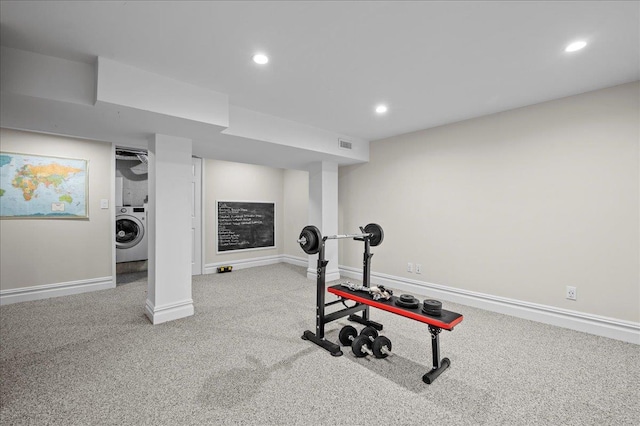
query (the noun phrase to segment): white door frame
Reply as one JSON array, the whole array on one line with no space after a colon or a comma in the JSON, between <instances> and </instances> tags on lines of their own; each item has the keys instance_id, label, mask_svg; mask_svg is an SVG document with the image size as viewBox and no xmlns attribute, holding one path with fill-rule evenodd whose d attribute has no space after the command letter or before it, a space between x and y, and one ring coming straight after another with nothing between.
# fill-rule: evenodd
<instances>
[{"instance_id":1,"label":"white door frame","mask_svg":"<svg viewBox=\"0 0 640 426\"><path fill-rule=\"evenodd\" d=\"M203 159L196 157L192 157L192 197L191 201L192 221L191 227L192 231L192 275L199 275L203 274L204 256L203 244L204 226L204 221L201 219L204 217L203 189Z\"/></svg>"}]
</instances>

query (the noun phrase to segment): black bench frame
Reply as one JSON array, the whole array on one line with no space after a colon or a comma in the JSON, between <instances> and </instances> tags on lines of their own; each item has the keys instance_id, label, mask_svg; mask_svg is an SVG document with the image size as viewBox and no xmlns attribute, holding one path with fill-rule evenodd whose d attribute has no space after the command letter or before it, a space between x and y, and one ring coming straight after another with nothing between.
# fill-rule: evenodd
<instances>
[{"instance_id":1,"label":"black bench frame","mask_svg":"<svg viewBox=\"0 0 640 426\"><path fill-rule=\"evenodd\" d=\"M325 243L328 238L324 237L320 245L317 264L316 321L315 333L309 330L304 331L302 339L311 341L326 350L333 356L339 356L344 355L339 345L325 338L325 325L331 322L346 316L350 320L379 330L383 330L383 325L370 320L369 306L374 307L428 324L431 337L433 366L431 370L423 375L422 380L429 385L445 370L452 364L448 358L440 358L440 351L439 334L444 329L450 331L463 320L463 316L453 312L443 310L441 317L430 316L422 313L420 306L414 309L403 308L395 305L396 295L390 301L380 300L374 300L370 295L351 291L338 285L330 287L328 291L338 296L339 299L325 304L326 284L326 267L329 262L325 258ZM373 255L370 251L370 236L353 238L364 242L363 269L363 287L370 287L370 263ZM342 303L345 299L355 301L356 305L326 314L324 308L338 303ZM356 315L359 311L362 315Z\"/></svg>"}]
</instances>

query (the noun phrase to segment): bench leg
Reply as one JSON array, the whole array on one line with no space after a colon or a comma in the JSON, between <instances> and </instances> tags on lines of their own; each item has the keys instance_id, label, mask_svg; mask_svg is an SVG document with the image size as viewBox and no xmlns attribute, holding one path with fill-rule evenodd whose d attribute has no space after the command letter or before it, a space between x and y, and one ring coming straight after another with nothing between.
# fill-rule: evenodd
<instances>
[{"instance_id":1,"label":"bench leg","mask_svg":"<svg viewBox=\"0 0 640 426\"><path fill-rule=\"evenodd\" d=\"M423 375L422 379L425 383L430 384L451 365L450 360L447 358L440 359L439 335L441 331L441 328L436 327L429 325L429 330L431 334L433 367L432 370Z\"/></svg>"},{"instance_id":2,"label":"bench leg","mask_svg":"<svg viewBox=\"0 0 640 426\"><path fill-rule=\"evenodd\" d=\"M339 356L343 355L340 346L334 343L323 338L318 337L317 335L310 331L306 330L301 337L304 340L308 340L312 342L326 350L333 356Z\"/></svg>"}]
</instances>

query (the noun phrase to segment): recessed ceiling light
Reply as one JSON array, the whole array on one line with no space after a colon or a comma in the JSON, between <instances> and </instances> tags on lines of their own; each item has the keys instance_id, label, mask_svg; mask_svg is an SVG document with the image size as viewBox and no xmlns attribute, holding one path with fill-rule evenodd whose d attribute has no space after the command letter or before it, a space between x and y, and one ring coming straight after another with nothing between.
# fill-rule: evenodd
<instances>
[{"instance_id":1,"label":"recessed ceiling light","mask_svg":"<svg viewBox=\"0 0 640 426\"><path fill-rule=\"evenodd\" d=\"M382 114L386 113L388 108L387 107L386 105L381 104L377 106L376 106L375 110L377 114Z\"/></svg>"},{"instance_id":2,"label":"recessed ceiling light","mask_svg":"<svg viewBox=\"0 0 640 426\"><path fill-rule=\"evenodd\" d=\"M579 50L585 47L588 44L584 41L577 41L570 44L565 48L565 52L574 52Z\"/></svg>"},{"instance_id":3,"label":"recessed ceiling light","mask_svg":"<svg viewBox=\"0 0 640 426\"><path fill-rule=\"evenodd\" d=\"M258 64L263 65L268 63L269 59L266 55L262 54L255 54L253 57L253 61Z\"/></svg>"}]
</instances>

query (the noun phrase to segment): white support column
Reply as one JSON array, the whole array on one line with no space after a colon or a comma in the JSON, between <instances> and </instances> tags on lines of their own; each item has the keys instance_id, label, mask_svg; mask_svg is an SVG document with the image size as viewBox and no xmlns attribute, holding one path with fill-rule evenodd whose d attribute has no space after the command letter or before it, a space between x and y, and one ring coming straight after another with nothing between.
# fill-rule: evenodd
<instances>
[{"instance_id":1,"label":"white support column","mask_svg":"<svg viewBox=\"0 0 640 426\"><path fill-rule=\"evenodd\" d=\"M153 324L157 324L193 315L194 311L192 296L191 257L191 219L190 202L192 171L192 140L156 134L149 143L149 194L148 215L149 239L148 290L145 312Z\"/></svg>"},{"instance_id":2,"label":"white support column","mask_svg":"<svg viewBox=\"0 0 640 426\"><path fill-rule=\"evenodd\" d=\"M338 163L326 162L313 163L309 168L309 224L317 226L320 230L323 236L338 234ZM325 246L325 257L329 262L326 269L326 282L340 279L338 264L338 240L327 240ZM316 279L317 269L317 255L309 256L307 278Z\"/></svg>"}]
</instances>

